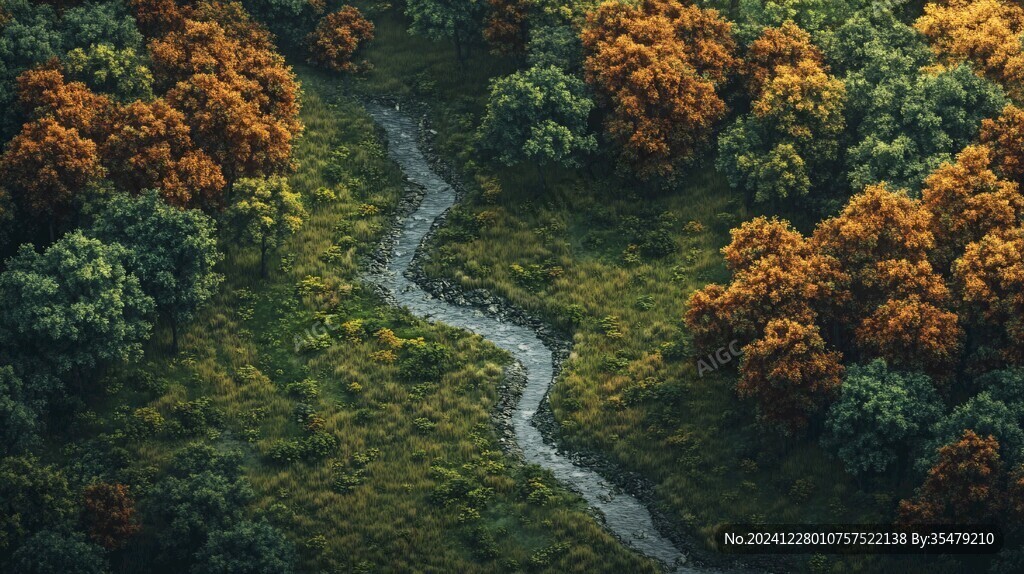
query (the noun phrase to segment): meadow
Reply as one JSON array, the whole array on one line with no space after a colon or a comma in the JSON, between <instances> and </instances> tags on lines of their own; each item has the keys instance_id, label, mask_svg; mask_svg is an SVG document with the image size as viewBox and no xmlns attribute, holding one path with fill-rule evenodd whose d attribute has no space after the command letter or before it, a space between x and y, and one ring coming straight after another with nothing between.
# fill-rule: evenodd
<instances>
[{"instance_id":1,"label":"meadow","mask_svg":"<svg viewBox=\"0 0 1024 574\"><path fill-rule=\"evenodd\" d=\"M180 355L167 354L170 332L157 332L147 351L147 361L138 372L121 373L126 381L120 391L83 416L90 434L124 433L125 421L162 420L147 427L146 439L126 441L136 461L129 472L138 476L156 476L178 448L197 440L243 452L245 473L257 493L256 512L284 530L298 545L305 570L329 572L438 571L485 572L499 569L541 571L656 571L652 563L622 546L599 526L578 496L566 491L540 470L521 465L500 450L490 417L508 356L477 337L439 325L429 325L391 307L360 279L361 265L386 230L403 189L401 177L386 157L371 120L333 77L301 66L305 131L296 151L298 165L290 184L305 195L312 214L302 230L280 250L267 280L260 279L258 252L229 246L223 268L227 279L221 293L182 335ZM438 377L410 378L403 347L440 344L450 352ZM144 544L122 559L124 570L135 571L149 560Z\"/></svg>"}]
</instances>

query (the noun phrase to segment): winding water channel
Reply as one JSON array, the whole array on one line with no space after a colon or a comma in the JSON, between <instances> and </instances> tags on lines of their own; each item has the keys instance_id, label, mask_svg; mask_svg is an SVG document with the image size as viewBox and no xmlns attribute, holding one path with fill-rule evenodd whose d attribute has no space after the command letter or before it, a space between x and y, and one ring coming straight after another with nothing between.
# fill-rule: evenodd
<instances>
[{"instance_id":1,"label":"winding water channel","mask_svg":"<svg viewBox=\"0 0 1024 574\"><path fill-rule=\"evenodd\" d=\"M664 564L676 572L696 572L685 565L685 556L671 541L659 534L646 507L637 499L621 491L594 471L577 465L544 441L541 433L531 420L540 407L554 379L554 359L551 351L532 329L501 320L472 307L452 305L427 293L406 275L420 246L435 221L455 204L456 191L435 172L419 147L418 126L415 120L395 109L370 104L368 110L374 119L387 133L390 157L401 167L410 182L425 189L425 196L412 213L400 221L400 232L392 248L386 271L372 279L390 292L398 304L406 307L417 316L468 330L480 335L511 354L525 368L528 380L513 417L515 437L526 461L547 469L558 479L580 493L588 503L604 515L606 527L620 539L642 553Z\"/></svg>"}]
</instances>

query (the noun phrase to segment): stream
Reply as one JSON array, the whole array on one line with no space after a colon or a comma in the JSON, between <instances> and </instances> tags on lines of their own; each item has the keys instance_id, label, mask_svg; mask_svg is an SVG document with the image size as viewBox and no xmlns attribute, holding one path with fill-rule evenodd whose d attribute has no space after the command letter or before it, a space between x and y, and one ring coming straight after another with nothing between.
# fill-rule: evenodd
<instances>
[{"instance_id":1,"label":"stream","mask_svg":"<svg viewBox=\"0 0 1024 574\"><path fill-rule=\"evenodd\" d=\"M511 354L526 370L527 382L512 419L515 438L526 462L536 464L548 470L559 480L582 495L587 502L604 516L606 528L634 549L680 573L697 571L684 565L687 558L671 541L659 534L646 507L637 499L623 492L594 471L576 464L552 445L545 443L541 431L531 422L554 381L554 356L532 328L511 323L486 314L474 307L453 305L435 297L425 291L406 275L421 244L436 220L456 203L456 191L434 171L419 145L419 128L415 120L395 109L372 104L366 107L374 120L387 134L389 155L401 168L410 182L423 188L425 195L413 212L399 221L400 228L388 260L386 271L370 278L389 292L397 304L406 307L415 315L430 321L439 321L480 335Z\"/></svg>"}]
</instances>

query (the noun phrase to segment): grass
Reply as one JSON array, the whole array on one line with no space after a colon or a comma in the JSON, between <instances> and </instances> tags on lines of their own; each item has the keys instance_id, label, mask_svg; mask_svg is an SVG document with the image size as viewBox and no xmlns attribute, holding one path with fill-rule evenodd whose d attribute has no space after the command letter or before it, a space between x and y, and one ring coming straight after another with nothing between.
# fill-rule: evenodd
<instances>
[{"instance_id":1,"label":"grass","mask_svg":"<svg viewBox=\"0 0 1024 574\"><path fill-rule=\"evenodd\" d=\"M602 159L577 172L549 170L544 188L531 170L497 168L481 160L472 136L486 104L486 77L507 73L508 64L483 55L460 69L448 47L406 34L407 23L396 12L376 16L378 36L366 55L377 68L357 84L364 93L407 96L429 102L439 148L463 176L469 194L436 237L426 269L430 275L455 279L466 288L484 288L503 296L571 334L575 348L550 396L564 441L577 448L597 451L654 481L658 500L672 518L710 546L715 526L726 522L829 523L867 523L888 521L897 498L894 494L867 495L860 491L838 463L812 441L780 438L758 427L751 405L738 401L733 391L736 362L701 378L693 362L674 356L683 327L681 320L689 294L709 282L728 279L719 251L729 240L728 229L755 215L710 165L695 165L676 188L666 193L643 193L635 183L617 178ZM787 567L811 571L870 572L893 567L889 559L869 557L797 559ZM949 571L953 565L916 562L898 566L907 570ZM661 235L649 233L659 219L665 222ZM434 81L422 89L424 75Z\"/></svg>"},{"instance_id":2,"label":"grass","mask_svg":"<svg viewBox=\"0 0 1024 574\"><path fill-rule=\"evenodd\" d=\"M168 333L159 331L149 347L146 364L88 417L92 434L121 428L143 408L154 409L168 422L148 439L124 441L133 454L132 472L141 486L155 478L177 448L198 439L245 452L245 472L259 496L254 511L280 527L299 545L303 571L342 572L640 571L655 572L655 564L625 548L599 526L580 497L563 489L539 468L521 466L501 452L489 417L508 356L477 336L421 321L387 305L359 280L360 262L378 243L404 190L401 173L388 159L371 120L358 103L342 94L338 78L299 67L304 89L302 118L307 128L295 151L297 170L289 182L306 197L311 216L300 232L281 249L268 279L260 280L257 250L228 246L223 269L227 279L219 295L183 335L178 357L167 357ZM439 378L410 379L409 347L435 343L447 348L450 359ZM328 442L322 455L290 462L274 459L315 436ZM296 351L294 339L318 324L332 325L317 348ZM205 397L212 401L206 422L183 423L182 406ZM146 568L147 552L141 550L124 558L125 569ZM332 190L337 199L317 202L312 198L321 187Z\"/></svg>"}]
</instances>

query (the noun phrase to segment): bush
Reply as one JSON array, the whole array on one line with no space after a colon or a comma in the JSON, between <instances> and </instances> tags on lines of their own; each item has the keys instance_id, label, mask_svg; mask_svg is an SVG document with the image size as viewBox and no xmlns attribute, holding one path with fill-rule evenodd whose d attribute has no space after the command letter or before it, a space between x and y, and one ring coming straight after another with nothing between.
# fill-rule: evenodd
<instances>
[{"instance_id":1,"label":"bush","mask_svg":"<svg viewBox=\"0 0 1024 574\"><path fill-rule=\"evenodd\" d=\"M408 341L403 347L402 357L399 365L403 376L407 381L420 383L425 382L439 381L451 361L451 353L445 346L435 343L427 343L421 340Z\"/></svg>"},{"instance_id":2,"label":"bush","mask_svg":"<svg viewBox=\"0 0 1024 574\"><path fill-rule=\"evenodd\" d=\"M181 437L196 436L205 432L209 429L222 429L224 422L224 411L212 405L212 400L208 397L202 397L192 401L177 403L172 409L172 421L169 426L174 434Z\"/></svg>"}]
</instances>

